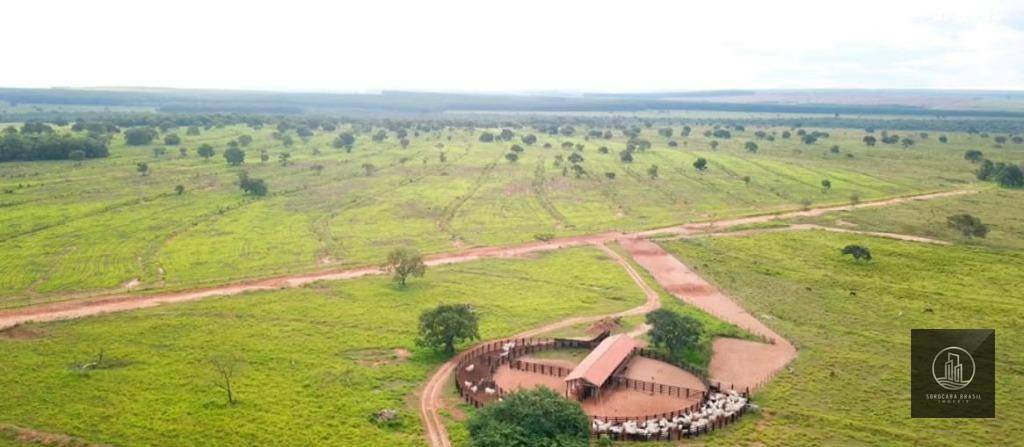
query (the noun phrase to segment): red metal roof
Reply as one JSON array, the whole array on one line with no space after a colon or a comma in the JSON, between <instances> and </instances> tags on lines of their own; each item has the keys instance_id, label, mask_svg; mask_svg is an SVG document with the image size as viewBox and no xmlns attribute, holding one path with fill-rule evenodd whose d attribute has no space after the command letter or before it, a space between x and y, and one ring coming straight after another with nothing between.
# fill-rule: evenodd
<instances>
[{"instance_id":1,"label":"red metal roof","mask_svg":"<svg viewBox=\"0 0 1024 447\"><path fill-rule=\"evenodd\" d=\"M568 381L581 379L595 386L601 386L633 351L637 346L637 342L623 333L609 337L604 340L582 360L580 364L564 379Z\"/></svg>"}]
</instances>

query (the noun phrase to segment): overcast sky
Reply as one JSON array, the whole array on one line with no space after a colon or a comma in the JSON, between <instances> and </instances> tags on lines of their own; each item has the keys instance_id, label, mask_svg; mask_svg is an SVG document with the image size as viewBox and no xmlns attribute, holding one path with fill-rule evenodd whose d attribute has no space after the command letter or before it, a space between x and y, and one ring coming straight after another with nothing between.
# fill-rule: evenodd
<instances>
[{"instance_id":1,"label":"overcast sky","mask_svg":"<svg viewBox=\"0 0 1024 447\"><path fill-rule=\"evenodd\" d=\"M319 91L370 91L384 89L509 92L564 91L637 91L748 88L935 88L1024 89L1024 1L873 0L869 1L612 1L522 0L513 2L425 0L411 1L376 0L339 2L298 0L280 1L60 1L32 0L5 3L0 35L3 46L0 86L37 87L64 86L132 86Z\"/></svg>"}]
</instances>

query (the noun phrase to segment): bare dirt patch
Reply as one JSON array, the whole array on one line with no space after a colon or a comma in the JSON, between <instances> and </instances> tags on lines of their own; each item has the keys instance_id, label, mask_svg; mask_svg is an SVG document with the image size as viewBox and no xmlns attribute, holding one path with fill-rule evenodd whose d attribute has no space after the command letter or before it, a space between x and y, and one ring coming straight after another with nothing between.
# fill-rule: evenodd
<instances>
[{"instance_id":1,"label":"bare dirt patch","mask_svg":"<svg viewBox=\"0 0 1024 447\"><path fill-rule=\"evenodd\" d=\"M712 345L712 357L708 368L709 374L716 381L721 382L724 388L735 387L738 391L748 387L752 389L759 387L769 380L788 363L788 349L784 346L730 338L716 338Z\"/></svg>"},{"instance_id":2,"label":"bare dirt patch","mask_svg":"<svg viewBox=\"0 0 1024 447\"><path fill-rule=\"evenodd\" d=\"M543 374L529 372L513 369L506 365L502 365L494 374L493 379L498 386L504 390L509 391L524 389L532 389L538 386L543 386L553 390L560 394L564 394L566 390L564 378Z\"/></svg>"},{"instance_id":3,"label":"bare dirt patch","mask_svg":"<svg viewBox=\"0 0 1024 447\"><path fill-rule=\"evenodd\" d=\"M408 360L411 355L410 351L400 348L396 348L392 350L384 349L372 349L350 350L342 353L342 357L350 360L362 366L373 367L378 367L386 365L402 363Z\"/></svg>"},{"instance_id":4,"label":"bare dirt patch","mask_svg":"<svg viewBox=\"0 0 1024 447\"><path fill-rule=\"evenodd\" d=\"M0 330L0 338L14 340L31 340L41 338L45 336L45 333L40 329L27 327L23 325L17 325L4 329Z\"/></svg>"},{"instance_id":5,"label":"bare dirt patch","mask_svg":"<svg viewBox=\"0 0 1024 447\"><path fill-rule=\"evenodd\" d=\"M95 444L82 439L62 434L44 432L27 428L6 424L0 424L0 439L8 438L23 443L59 447L108 447L104 444Z\"/></svg>"},{"instance_id":6,"label":"bare dirt patch","mask_svg":"<svg viewBox=\"0 0 1024 447\"><path fill-rule=\"evenodd\" d=\"M671 396L655 393L622 388L610 388L602 391L600 397L583 401L581 405L586 414L602 417L643 417L649 415L677 411L694 404L700 402L700 394L693 394L690 398Z\"/></svg>"},{"instance_id":7,"label":"bare dirt patch","mask_svg":"<svg viewBox=\"0 0 1024 447\"><path fill-rule=\"evenodd\" d=\"M636 356L630 361L623 375L633 379L653 382L661 384L678 386L702 391L706 389L700 378L691 373L670 364L649 358Z\"/></svg>"}]
</instances>

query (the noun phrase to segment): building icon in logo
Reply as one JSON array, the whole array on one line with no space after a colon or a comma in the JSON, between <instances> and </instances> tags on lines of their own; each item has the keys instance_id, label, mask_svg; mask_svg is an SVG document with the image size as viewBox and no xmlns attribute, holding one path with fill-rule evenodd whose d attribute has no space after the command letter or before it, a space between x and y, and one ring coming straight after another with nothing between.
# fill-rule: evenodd
<instances>
[{"instance_id":1,"label":"building icon in logo","mask_svg":"<svg viewBox=\"0 0 1024 447\"><path fill-rule=\"evenodd\" d=\"M932 364L932 375L936 382L943 388L947 390L959 390L969 385L973 379L975 370L974 360L970 353L961 347L951 346L940 351L934 358Z\"/></svg>"}]
</instances>

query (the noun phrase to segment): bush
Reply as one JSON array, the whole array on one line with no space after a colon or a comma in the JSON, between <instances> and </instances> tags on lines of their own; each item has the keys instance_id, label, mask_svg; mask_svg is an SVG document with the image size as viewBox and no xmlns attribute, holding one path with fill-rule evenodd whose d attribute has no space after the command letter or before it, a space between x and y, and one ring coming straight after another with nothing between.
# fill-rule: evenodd
<instances>
[{"instance_id":1,"label":"bush","mask_svg":"<svg viewBox=\"0 0 1024 447\"><path fill-rule=\"evenodd\" d=\"M589 445L590 426L588 417L577 403L565 399L550 389L539 387L534 390L518 392L505 397L503 401L482 408L470 418L468 425L473 447L537 446L558 447L585 447Z\"/></svg>"},{"instance_id":2,"label":"bush","mask_svg":"<svg viewBox=\"0 0 1024 447\"><path fill-rule=\"evenodd\" d=\"M157 131L150 127L136 127L128 129L124 133L125 143L132 146L145 145L151 143L157 135Z\"/></svg>"},{"instance_id":3,"label":"bush","mask_svg":"<svg viewBox=\"0 0 1024 447\"><path fill-rule=\"evenodd\" d=\"M78 152L84 153L84 158L96 158L107 157L109 153L106 140L100 136L59 135L52 133L35 133L29 134L5 133L0 139L0 162L11 161L56 160L72 159L71 154Z\"/></svg>"}]
</instances>

